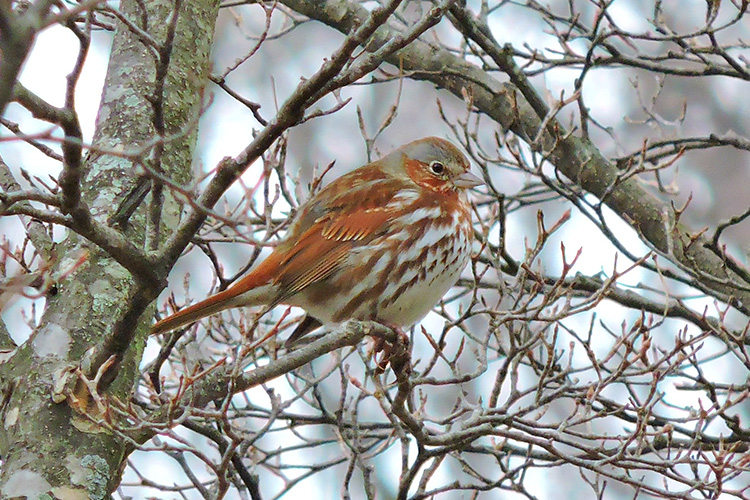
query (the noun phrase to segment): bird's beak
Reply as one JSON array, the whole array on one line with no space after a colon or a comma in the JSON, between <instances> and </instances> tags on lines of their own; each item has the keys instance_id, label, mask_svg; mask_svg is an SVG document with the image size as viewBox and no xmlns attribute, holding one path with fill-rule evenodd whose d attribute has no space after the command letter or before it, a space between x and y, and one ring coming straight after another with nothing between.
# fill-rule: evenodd
<instances>
[{"instance_id":1,"label":"bird's beak","mask_svg":"<svg viewBox=\"0 0 750 500\"><path fill-rule=\"evenodd\" d=\"M461 174L453 179L453 184L458 188L468 189L479 185L484 184L484 181L472 173L467 171Z\"/></svg>"}]
</instances>

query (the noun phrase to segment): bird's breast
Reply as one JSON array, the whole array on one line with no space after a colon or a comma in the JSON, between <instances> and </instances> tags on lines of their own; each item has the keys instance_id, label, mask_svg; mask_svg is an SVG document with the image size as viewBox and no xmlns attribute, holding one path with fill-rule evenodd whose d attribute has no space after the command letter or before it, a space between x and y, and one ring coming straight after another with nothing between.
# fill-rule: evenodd
<instances>
[{"instance_id":1,"label":"bird's breast","mask_svg":"<svg viewBox=\"0 0 750 500\"><path fill-rule=\"evenodd\" d=\"M373 320L392 325L409 326L424 317L456 282L469 260L471 251L471 220L468 210L445 211L444 207L423 205L404 212L391 220L386 231L365 244L353 247L341 267L326 280L309 287L294 298L292 304L302 307L323 323L339 323L350 319Z\"/></svg>"}]
</instances>

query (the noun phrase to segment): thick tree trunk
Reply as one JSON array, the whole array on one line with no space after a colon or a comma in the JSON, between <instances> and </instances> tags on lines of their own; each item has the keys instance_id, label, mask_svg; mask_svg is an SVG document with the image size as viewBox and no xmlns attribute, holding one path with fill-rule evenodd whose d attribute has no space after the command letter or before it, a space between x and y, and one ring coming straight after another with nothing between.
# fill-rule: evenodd
<instances>
[{"instance_id":1,"label":"thick tree trunk","mask_svg":"<svg viewBox=\"0 0 750 500\"><path fill-rule=\"evenodd\" d=\"M4 463L0 475L1 498L38 498L45 494L55 498L105 498L118 486L128 447L124 439L90 423L65 403L53 403L54 386L66 368L79 365L85 353L102 339L112 334L112 325L126 315L132 304L128 301L139 293L139 285L130 273L92 243L71 233L58 247L58 267L67 269L75 259L85 255L85 262L59 286L57 295L49 297L43 320L30 339L9 356L0 368L2 424L0 428L0 454ZM80 191L94 218L104 224L137 180L133 163L124 157L106 152L131 152L150 145L156 132L154 108L149 99L155 92L159 59L123 23L118 23L98 117L93 149L85 164ZM178 180L189 178L199 114L208 73L210 52L218 9L218 0L200 0L181 3L171 54L163 92L165 144L161 162L166 173ZM121 10L160 45L164 43L175 3L167 1L146 2L122 1ZM144 315L107 394L127 402L138 375L138 367L150 319ZM148 198L124 229L129 240L142 247L147 244ZM176 203L166 203L161 216L162 221L176 218ZM139 5L148 5L148 13L140 12Z\"/></svg>"}]
</instances>

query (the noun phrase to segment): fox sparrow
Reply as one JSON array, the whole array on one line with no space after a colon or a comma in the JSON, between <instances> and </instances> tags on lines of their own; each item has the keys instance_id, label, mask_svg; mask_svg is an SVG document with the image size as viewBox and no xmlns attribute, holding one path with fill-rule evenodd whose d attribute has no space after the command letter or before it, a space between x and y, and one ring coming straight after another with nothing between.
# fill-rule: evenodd
<instances>
[{"instance_id":1,"label":"fox sparrow","mask_svg":"<svg viewBox=\"0 0 750 500\"><path fill-rule=\"evenodd\" d=\"M259 266L229 288L157 322L152 328L152 334L164 333L231 307L285 304L301 307L317 321L307 322L292 335L296 338L320 323L335 324L349 319L373 320L392 327L407 327L423 318L457 280L470 258L472 235L471 211L466 190L483 182L471 173L468 159L451 143L440 138L430 137L409 143L385 157L361 167L337 179L300 207L291 224L287 236Z\"/></svg>"}]
</instances>

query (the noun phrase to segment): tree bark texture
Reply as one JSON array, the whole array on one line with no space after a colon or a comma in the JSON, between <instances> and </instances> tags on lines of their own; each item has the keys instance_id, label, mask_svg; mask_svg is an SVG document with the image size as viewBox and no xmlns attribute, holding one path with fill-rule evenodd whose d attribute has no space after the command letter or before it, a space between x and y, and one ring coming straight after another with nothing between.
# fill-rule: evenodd
<instances>
[{"instance_id":1,"label":"tree bark texture","mask_svg":"<svg viewBox=\"0 0 750 500\"><path fill-rule=\"evenodd\" d=\"M51 397L67 368L79 364L89 348L112 334L112 325L123 319L124 303L143 296L148 284L141 283L99 247L71 231L57 249L59 267L65 269L74 259L83 258L83 263L60 286L56 295L48 297L43 319L30 340L14 351L0 367L3 425L0 434L0 454L4 460L0 476L0 492L3 498L28 498L105 499L118 486L128 447L125 439L92 425L65 402L56 404ZM201 0L181 3L170 53L163 88L157 88L159 65L165 62L164 54L149 48L129 29L120 23L115 35L98 116L93 148L82 167L81 186L83 201L97 221L104 224L135 181L132 163L122 152L148 146L155 133L151 98L160 90L163 94L164 140L160 161L166 173L178 180L188 180L196 141L197 123L208 73L210 52L219 5L218 0ZM108 392L109 396L127 400L138 376L138 365L147 335L150 315L143 315L124 350L116 377ZM123 1L120 8L129 18L141 20L140 28L163 47L175 3L166 1L145 2ZM139 210L123 230L129 240L142 247L147 238L148 217L147 208ZM178 214L174 200L164 207L162 220L174 220ZM140 6L147 6L148 12L142 12Z\"/></svg>"}]
</instances>

